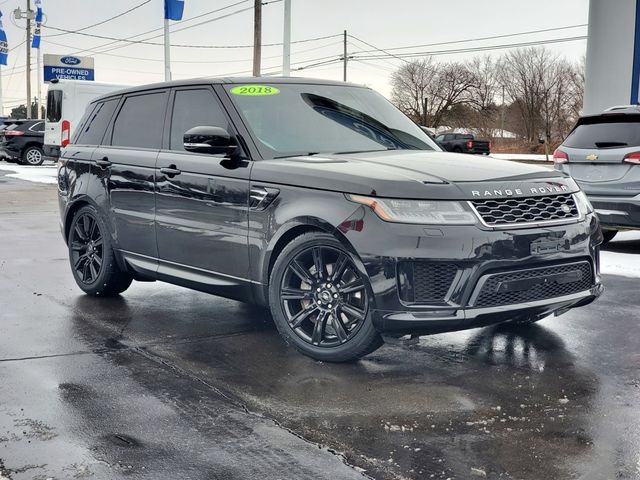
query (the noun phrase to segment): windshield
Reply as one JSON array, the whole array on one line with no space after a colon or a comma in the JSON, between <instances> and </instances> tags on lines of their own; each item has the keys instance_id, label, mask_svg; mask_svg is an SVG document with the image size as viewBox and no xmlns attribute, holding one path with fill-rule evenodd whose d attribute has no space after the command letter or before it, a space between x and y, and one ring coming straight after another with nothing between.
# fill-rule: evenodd
<instances>
[{"instance_id":1,"label":"windshield","mask_svg":"<svg viewBox=\"0 0 640 480\"><path fill-rule=\"evenodd\" d=\"M295 84L251 85L227 85L226 89L258 143L262 154L266 159L293 155L325 153L343 153L402 149L439 150L432 140L414 123L383 97L371 90L365 88L342 86Z\"/></svg>"}]
</instances>

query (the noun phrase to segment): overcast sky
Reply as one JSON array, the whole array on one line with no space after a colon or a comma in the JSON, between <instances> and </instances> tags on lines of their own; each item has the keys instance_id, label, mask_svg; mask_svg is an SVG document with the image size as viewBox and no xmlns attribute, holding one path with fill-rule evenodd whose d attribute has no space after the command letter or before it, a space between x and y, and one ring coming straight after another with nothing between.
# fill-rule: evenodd
<instances>
[{"instance_id":1,"label":"overcast sky","mask_svg":"<svg viewBox=\"0 0 640 480\"><path fill-rule=\"evenodd\" d=\"M292 0L292 37L294 41L340 34L346 29L352 35L381 49L448 42L585 24L588 18L588 0L446 0ZM84 52L95 57L96 81L137 85L164 80L162 46L115 43L109 40L43 29L42 53L71 54L86 49L102 50L122 46L105 54ZM190 45L251 45L253 33L253 0L186 0L184 23L174 23L172 28L179 29L244 9L249 10L171 35L171 43ZM172 68L175 79L251 72L252 48L214 49L172 47ZM125 11L144 0L42 0L48 26L71 30L77 30ZM2 67L2 79L6 110L23 100L25 93L25 45L15 47L25 39L24 21L12 21L12 11L19 6L24 10L27 0L0 0L0 7L11 50L8 65ZM148 4L123 17L84 31L94 35L122 38L163 27L163 0L151 0ZM401 59L391 58L349 62L349 81L366 84L388 96L389 90L388 80L392 71L403 63ZM574 28L498 39L398 50L392 52L425 52L526 42L586 35L587 27ZM292 63L296 66L335 60L342 54L342 38L332 38L292 45ZM283 2L277 0L263 7L263 43L282 42ZM549 44L549 49L573 61L579 61L585 53L586 40ZM342 64L336 63L300 71L293 74L341 80ZM281 68L282 46L264 46L263 51L263 70L276 72ZM465 61L478 53L452 53L438 56L441 61ZM372 48L350 38L349 53L357 56ZM204 14L235 3L239 5L208 15ZM479 54L499 55L504 49ZM160 34L160 30L139 38L143 39ZM162 37L149 41L162 42Z\"/></svg>"}]
</instances>

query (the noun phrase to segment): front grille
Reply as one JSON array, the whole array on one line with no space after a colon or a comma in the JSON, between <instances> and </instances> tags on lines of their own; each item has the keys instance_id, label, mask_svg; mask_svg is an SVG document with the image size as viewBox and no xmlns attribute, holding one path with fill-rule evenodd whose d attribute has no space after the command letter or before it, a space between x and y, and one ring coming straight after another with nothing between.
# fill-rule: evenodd
<instances>
[{"instance_id":1,"label":"front grille","mask_svg":"<svg viewBox=\"0 0 640 480\"><path fill-rule=\"evenodd\" d=\"M572 194L561 194L550 196L494 199L482 200L475 200L471 202L482 219L488 226L506 226L533 223L539 223L575 219L579 217L579 213L574 198Z\"/></svg>"},{"instance_id":2,"label":"front grille","mask_svg":"<svg viewBox=\"0 0 640 480\"><path fill-rule=\"evenodd\" d=\"M430 304L438 304L446 302L447 294L458 272L458 268L455 264L445 263L415 262L401 262L398 266L398 270L400 278L400 296L403 301L407 303Z\"/></svg>"},{"instance_id":3,"label":"front grille","mask_svg":"<svg viewBox=\"0 0 640 480\"><path fill-rule=\"evenodd\" d=\"M593 286L593 271L591 265L587 260L579 263L566 264L526 270L522 270L488 275L473 305L475 307L489 307L516 304L559 297L587 290Z\"/></svg>"}]
</instances>

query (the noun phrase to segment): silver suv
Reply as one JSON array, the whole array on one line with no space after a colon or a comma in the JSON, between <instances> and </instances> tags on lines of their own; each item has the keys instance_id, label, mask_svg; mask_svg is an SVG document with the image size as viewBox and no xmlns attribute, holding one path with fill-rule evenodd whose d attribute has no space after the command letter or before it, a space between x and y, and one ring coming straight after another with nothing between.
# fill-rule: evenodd
<instances>
[{"instance_id":1,"label":"silver suv","mask_svg":"<svg viewBox=\"0 0 640 480\"><path fill-rule=\"evenodd\" d=\"M618 230L640 228L640 105L611 107L599 115L583 116L562 144L554 153L555 168L572 176L587 195L600 218L606 242L612 240Z\"/></svg>"}]
</instances>

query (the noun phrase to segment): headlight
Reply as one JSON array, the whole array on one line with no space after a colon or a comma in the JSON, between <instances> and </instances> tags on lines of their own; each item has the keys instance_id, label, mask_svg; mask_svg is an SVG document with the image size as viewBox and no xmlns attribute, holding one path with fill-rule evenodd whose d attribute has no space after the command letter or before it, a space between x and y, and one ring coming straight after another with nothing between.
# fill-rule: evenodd
<instances>
[{"instance_id":1,"label":"headlight","mask_svg":"<svg viewBox=\"0 0 640 480\"><path fill-rule=\"evenodd\" d=\"M348 200L370 207L382 220L390 222L433 225L471 225L476 224L478 218L470 211L465 209L461 203L456 201L423 200L384 199L353 195L347 195Z\"/></svg>"},{"instance_id":2,"label":"headlight","mask_svg":"<svg viewBox=\"0 0 640 480\"><path fill-rule=\"evenodd\" d=\"M583 191L577 191L574 195L580 211L585 214L592 213L594 209L587 197Z\"/></svg>"}]
</instances>

